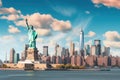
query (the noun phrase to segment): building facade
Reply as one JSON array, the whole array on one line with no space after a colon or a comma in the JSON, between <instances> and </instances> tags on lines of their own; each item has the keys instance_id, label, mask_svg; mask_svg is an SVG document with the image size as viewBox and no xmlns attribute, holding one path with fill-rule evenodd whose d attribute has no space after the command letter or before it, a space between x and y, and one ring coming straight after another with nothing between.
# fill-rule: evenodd
<instances>
[{"instance_id":1,"label":"building facade","mask_svg":"<svg viewBox=\"0 0 120 80\"><path fill-rule=\"evenodd\" d=\"M10 61L8 62L13 63L14 63L14 59L15 51L13 47L10 51Z\"/></svg>"}]
</instances>

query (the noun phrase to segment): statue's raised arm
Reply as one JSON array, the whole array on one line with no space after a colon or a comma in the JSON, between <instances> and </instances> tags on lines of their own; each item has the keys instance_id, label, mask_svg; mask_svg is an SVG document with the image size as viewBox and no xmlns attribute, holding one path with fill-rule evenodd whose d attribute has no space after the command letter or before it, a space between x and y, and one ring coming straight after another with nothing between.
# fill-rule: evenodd
<instances>
[{"instance_id":1,"label":"statue's raised arm","mask_svg":"<svg viewBox=\"0 0 120 80\"><path fill-rule=\"evenodd\" d=\"M28 20L26 18L26 22L27 28L29 30Z\"/></svg>"}]
</instances>

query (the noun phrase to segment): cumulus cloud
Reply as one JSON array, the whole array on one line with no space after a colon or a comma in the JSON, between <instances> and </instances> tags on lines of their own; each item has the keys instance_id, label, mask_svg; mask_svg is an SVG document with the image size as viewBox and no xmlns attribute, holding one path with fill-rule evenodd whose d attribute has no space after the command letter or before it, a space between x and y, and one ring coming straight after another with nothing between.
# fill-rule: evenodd
<instances>
[{"instance_id":1,"label":"cumulus cloud","mask_svg":"<svg viewBox=\"0 0 120 80\"><path fill-rule=\"evenodd\" d=\"M0 0L0 6L2 6L2 0Z\"/></svg>"},{"instance_id":2,"label":"cumulus cloud","mask_svg":"<svg viewBox=\"0 0 120 80\"><path fill-rule=\"evenodd\" d=\"M103 4L105 6L118 8L120 9L120 0L93 0L91 1L95 4Z\"/></svg>"},{"instance_id":3,"label":"cumulus cloud","mask_svg":"<svg viewBox=\"0 0 120 80\"><path fill-rule=\"evenodd\" d=\"M116 48L120 48L120 34L116 31L108 31L104 34L105 40L103 42L105 46L110 47Z\"/></svg>"},{"instance_id":4,"label":"cumulus cloud","mask_svg":"<svg viewBox=\"0 0 120 80\"><path fill-rule=\"evenodd\" d=\"M29 24L32 25L36 27L48 28L53 21L53 17L49 14L45 14L35 13L31 15L29 15L27 16Z\"/></svg>"},{"instance_id":5,"label":"cumulus cloud","mask_svg":"<svg viewBox=\"0 0 120 80\"><path fill-rule=\"evenodd\" d=\"M21 13L20 10L17 10L12 7L8 8L0 8L0 14L16 14Z\"/></svg>"},{"instance_id":6,"label":"cumulus cloud","mask_svg":"<svg viewBox=\"0 0 120 80\"><path fill-rule=\"evenodd\" d=\"M96 36L96 33L92 31L89 31L87 35L84 36L87 37L92 37Z\"/></svg>"},{"instance_id":7,"label":"cumulus cloud","mask_svg":"<svg viewBox=\"0 0 120 80\"><path fill-rule=\"evenodd\" d=\"M40 28L42 29L39 28L37 29L36 30L38 34L38 35L42 36L46 36L50 35L50 31L52 30L48 29L44 29Z\"/></svg>"},{"instance_id":8,"label":"cumulus cloud","mask_svg":"<svg viewBox=\"0 0 120 80\"><path fill-rule=\"evenodd\" d=\"M0 17L1 19L5 19L9 20L14 21L21 18L20 17L20 16L16 14L11 14L7 16L2 16Z\"/></svg>"},{"instance_id":9,"label":"cumulus cloud","mask_svg":"<svg viewBox=\"0 0 120 80\"><path fill-rule=\"evenodd\" d=\"M71 29L71 25L70 21L64 21L60 20L62 21L56 20L55 19L51 25L53 30L56 31L66 31Z\"/></svg>"},{"instance_id":10,"label":"cumulus cloud","mask_svg":"<svg viewBox=\"0 0 120 80\"><path fill-rule=\"evenodd\" d=\"M113 41L109 41L105 40L103 42L106 47L109 47L120 48L120 42Z\"/></svg>"},{"instance_id":11,"label":"cumulus cloud","mask_svg":"<svg viewBox=\"0 0 120 80\"><path fill-rule=\"evenodd\" d=\"M107 39L105 40L112 41L120 41L120 34L116 31L107 31L104 35L104 37Z\"/></svg>"},{"instance_id":12,"label":"cumulus cloud","mask_svg":"<svg viewBox=\"0 0 120 80\"><path fill-rule=\"evenodd\" d=\"M70 30L72 28L71 25L70 21L66 20L68 21L58 20L54 18L49 14L45 14L35 13L31 15L24 16L24 19L23 20L15 21L14 23L18 26L26 26L25 21L26 17L28 20L29 25L33 25L39 33L41 35L47 35L51 30L49 29L52 29L54 31L59 31L64 32ZM42 30L42 34L41 32Z\"/></svg>"},{"instance_id":13,"label":"cumulus cloud","mask_svg":"<svg viewBox=\"0 0 120 80\"><path fill-rule=\"evenodd\" d=\"M11 33L19 33L21 31L19 29L11 25L10 24L8 31Z\"/></svg>"},{"instance_id":14,"label":"cumulus cloud","mask_svg":"<svg viewBox=\"0 0 120 80\"><path fill-rule=\"evenodd\" d=\"M26 27L26 25L25 20L22 20L18 21L14 21L15 25L18 26L22 26Z\"/></svg>"}]
</instances>

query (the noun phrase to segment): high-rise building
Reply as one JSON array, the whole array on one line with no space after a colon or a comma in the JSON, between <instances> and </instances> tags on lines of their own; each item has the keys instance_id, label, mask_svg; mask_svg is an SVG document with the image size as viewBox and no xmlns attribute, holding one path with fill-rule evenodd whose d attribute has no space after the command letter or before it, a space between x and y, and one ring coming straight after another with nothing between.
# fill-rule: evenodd
<instances>
[{"instance_id":1,"label":"high-rise building","mask_svg":"<svg viewBox=\"0 0 120 80\"><path fill-rule=\"evenodd\" d=\"M77 66L81 66L82 64L82 59L80 55L77 55L76 59L77 61L76 62Z\"/></svg>"},{"instance_id":2,"label":"high-rise building","mask_svg":"<svg viewBox=\"0 0 120 80\"><path fill-rule=\"evenodd\" d=\"M91 55L96 55L96 47L97 46L93 45L91 47Z\"/></svg>"},{"instance_id":3,"label":"high-rise building","mask_svg":"<svg viewBox=\"0 0 120 80\"><path fill-rule=\"evenodd\" d=\"M30 47L28 46L30 45L26 44L25 43L24 50L21 54L21 60L24 61L26 59L27 55L27 49Z\"/></svg>"},{"instance_id":4,"label":"high-rise building","mask_svg":"<svg viewBox=\"0 0 120 80\"><path fill-rule=\"evenodd\" d=\"M90 45L87 45L86 48L86 55L90 55Z\"/></svg>"},{"instance_id":5,"label":"high-rise building","mask_svg":"<svg viewBox=\"0 0 120 80\"><path fill-rule=\"evenodd\" d=\"M57 49L59 46L57 43L55 46L55 56L57 56Z\"/></svg>"},{"instance_id":6,"label":"high-rise building","mask_svg":"<svg viewBox=\"0 0 120 80\"><path fill-rule=\"evenodd\" d=\"M52 64L56 64L56 56L52 56L51 60L52 58L51 62L52 60Z\"/></svg>"},{"instance_id":7,"label":"high-rise building","mask_svg":"<svg viewBox=\"0 0 120 80\"><path fill-rule=\"evenodd\" d=\"M14 63L18 63L19 59L20 61L19 54L19 53L15 54L14 55Z\"/></svg>"},{"instance_id":8,"label":"high-rise building","mask_svg":"<svg viewBox=\"0 0 120 80\"><path fill-rule=\"evenodd\" d=\"M43 46L43 54L46 56L48 56L48 46Z\"/></svg>"},{"instance_id":9,"label":"high-rise building","mask_svg":"<svg viewBox=\"0 0 120 80\"><path fill-rule=\"evenodd\" d=\"M102 55L105 56L109 56L110 54L110 47L105 47L105 45L102 49Z\"/></svg>"},{"instance_id":10,"label":"high-rise building","mask_svg":"<svg viewBox=\"0 0 120 80\"><path fill-rule=\"evenodd\" d=\"M94 40L94 44L96 47L96 55L101 55L101 43L100 42L102 41L98 40Z\"/></svg>"},{"instance_id":11,"label":"high-rise building","mask_svg":"<svg viewBox=\"0 0 120 80\"><path fill-rule=\"evenodd\" d=\"M13 47L10 51L10 61L8 62L13 63L14 63L14 57L15 51Z\"/></svg>"},{"instance_id":12,"label":"high-rise building","mask_svg":"<svg viewBox=\"0 0 120 80\"><path fill-rule=\"evenodd\" d=\"M70 56L73 56L74 54L75 49L75 45L71 40L70 45Z\"/></svg>"},{"instance_id":13,"label":"high-rise building","mask_svg":"<svg viewBox=\"0 0 120 80\"><path fill-rule=\"evenodd\" d=\"M84 50L84 33L81 27L80 34L80 51L83 50Z\"/></svg>"},{"instance_id":14,"label":"high-rise building","mask_svg":"<svg viewBox=\"0 0 120 80\"><path fill-rule=\"evenodd\" d=\"M62 62L62 60L60 56L57 56L56 59L56 64L61 64Z\"/></svg>"},{"instance_id":15,"label":"high-rise building","mask_svg":"<svg viewBox=\"0 0 120 80\"><path fill-rule=\"evenodd\" d=\"M71 65L75 66L77 62L76 58L77 60L76 55L72 55L74 56L71 56Z\"/></svg>"},{"instance_id":16,"label":"high-rise building","mask_svg":"<svg viewBox=\"0 0 120 80\"><path fill-rule=\"evenodd\" d=\"M57 56L60 56L61 58L62 54L62 47L58 46L60 47L57 47Z\"/></svg>"},{"instance_id":17,"label":"high-rise building","mask_svg":"<svg viewBox=\"0 0 120 80\"><path fill-rule=\"evenodd\" d=\"M65 56L66 50L64 47L62 49L61 56Z\"/></svg>"},{"instance_id":18,"label":"high-rise building","mask_svg":"<svg viewBox=\"0 0 120 80\"><path fill-rule=\"evenodd\" d=\"M68 57L69 57L69 49L65 49L65 56Z\"/></svg>"}]
</instances>

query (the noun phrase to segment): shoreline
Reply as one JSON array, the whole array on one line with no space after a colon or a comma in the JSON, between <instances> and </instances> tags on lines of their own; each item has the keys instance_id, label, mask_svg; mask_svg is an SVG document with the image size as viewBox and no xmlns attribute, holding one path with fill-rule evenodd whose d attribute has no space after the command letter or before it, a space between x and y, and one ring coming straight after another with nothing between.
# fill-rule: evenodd
<instances>
[{"instance_id":1,"label":"shoreline","mask_svg":"<svg viewBox=\"0 0 120 80\"><path fill-rule=\"evenodd\" d=\"M100 69L35 69L32 71L103 71ZM26 71L24 69L12 68L0 68L0 70L17 70L15 71L19 70ZM107 71L107 69L104 69L104 71ZM110 69L109 70L110 72Z\"/></svg>"}]
</instances>

